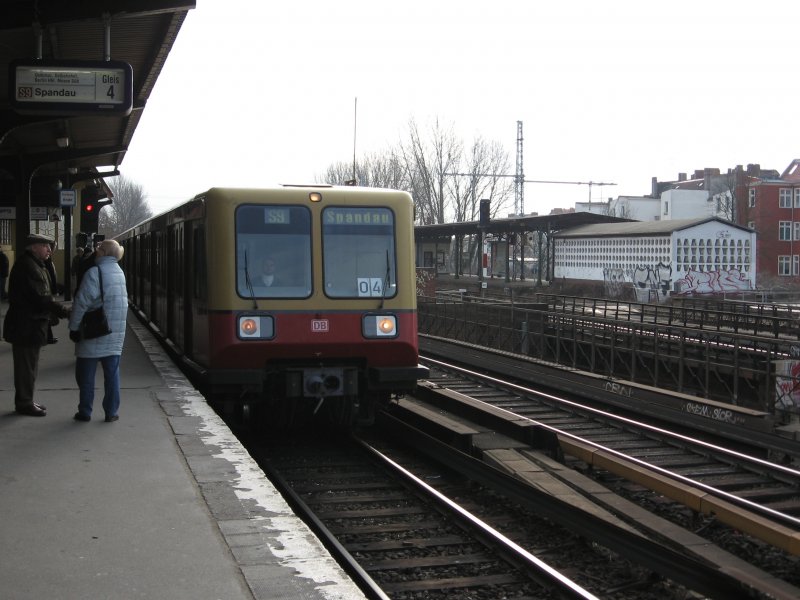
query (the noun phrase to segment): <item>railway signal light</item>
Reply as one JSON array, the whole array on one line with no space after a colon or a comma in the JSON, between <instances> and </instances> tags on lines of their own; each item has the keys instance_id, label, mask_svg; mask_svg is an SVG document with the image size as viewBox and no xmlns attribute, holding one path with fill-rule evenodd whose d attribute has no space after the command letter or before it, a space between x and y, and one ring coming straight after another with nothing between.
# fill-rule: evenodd
<instances>
[{"instance_id":1,"label":"railway signal light","mask_svg":"<svg viewBox=\"0 0 800 600\"><path fill-rule=\"evenodd\" d=\"M99 225L99 208L94 200L87 200L83 199L81 206L81 230L86 233L89 234L97 232Z\"/></svg>"},{"instance_id":2,"label":"railway signal light","mask_svg":"<svg viewBox=\"0 0 800 600\"><path fill-rule=\"evenodd\" d=\"M481 226L485 226L489 225L490 219L490 199L482 199L479 206L480 212L480 219L479 223Z\"/></svg>"},{"instance_id":3,"label":"railway signal light","mask_svg":"<svg viewBox=\"0 0 800 600\"><path fill-rule=\"evenodd\" d=\"M81 193L81 218L80 227L81 231L89 235L97 233L99 226L99 217L101 209L106 205L112 203L111 199L104 196L100 197L100 190L93 186L84 189Z\"/></svg>"}]
</instances>

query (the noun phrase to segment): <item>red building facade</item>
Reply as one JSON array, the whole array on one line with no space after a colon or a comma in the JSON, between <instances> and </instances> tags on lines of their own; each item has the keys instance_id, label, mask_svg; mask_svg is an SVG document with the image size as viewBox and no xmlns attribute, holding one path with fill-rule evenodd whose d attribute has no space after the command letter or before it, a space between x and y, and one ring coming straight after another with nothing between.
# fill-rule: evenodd
<instances>
[{"instance_id":1,"label":"red building facade","mask_svg":"<svg viewBox=\"0 0 800 600\"><path fill-rule=\"evenodd\" d=\"M800 159L795 159L778 178L745 177L742 188L737 189L737 222L757 231L757 244L756 253L759 287L771 287L775 285L800 285Z\"/></svg>"}]
</instances>

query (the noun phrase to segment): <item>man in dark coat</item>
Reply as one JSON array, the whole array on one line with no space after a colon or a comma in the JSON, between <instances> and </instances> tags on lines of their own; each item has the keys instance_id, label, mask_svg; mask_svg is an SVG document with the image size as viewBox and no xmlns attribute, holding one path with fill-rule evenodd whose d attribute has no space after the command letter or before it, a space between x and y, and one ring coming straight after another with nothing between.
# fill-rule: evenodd
<instances>
[{"instance_id":1,"label":"man in dark coat","mask_svg":"<svg viewBox=\"0 0 800 600\"><path fill-rule=\"evenodd\" d=\"M46 416L46 408L33 400L41 347L47 344L48 330L52 317L68 317L68 311L64 305L53 300L49 275L44 263L51 253L52 237L31 233L27 238L25 251L16 260L9 276L9 308L5 318L3 330L4 339L11 343L14 366L15 409L18 414L33 416Z\"/></svg>"},{"instance_id":2,"label":"man in dark coat","mask_svg":"<svg viewBox=\"0 0 800 600\"><path fill-rule=\"evenodd\" d=\"M55 250L55 244L50 244L50 254L44 263L50 279L50 286L51 294L56 295L61 293L57 278L57 274L52 254ZM52 327L58 324L58 318L54 316L51 316L50 325L48 328L48 344L53 344L58 342L58 338L54 337Z\"/></svg>"}]
</instances>

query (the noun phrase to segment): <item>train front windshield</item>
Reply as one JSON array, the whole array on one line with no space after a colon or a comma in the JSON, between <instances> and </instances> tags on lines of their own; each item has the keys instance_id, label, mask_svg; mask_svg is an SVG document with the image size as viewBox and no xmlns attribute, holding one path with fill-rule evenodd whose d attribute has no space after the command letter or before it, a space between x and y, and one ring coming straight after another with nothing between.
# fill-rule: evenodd
<instances>
[{"instance_id":1,"label":"train front windshield","mask_svg":"<svg viewBox=\"0 0 800 600\"><path fill-rule=\"evenodd\" d=\"M241 297L304 298L311 296L312 286L311 235L311 215L309 210L303 206L255 205L242 205L236 210L236 230L237 292Z\"/></svg>"},{"instance_id":2,"label":"train front windshield","mask_svg":"<svg viewBox=\"0 0 800 600\"><path fill-rule=\"evenodd\" d=\"M397 294L395 248L395 225L392 210L380 207L326 207L322 213L322 240L325 294L332 298L362 298L366 297L387 298Z\"/></svg>"}]
</instances>

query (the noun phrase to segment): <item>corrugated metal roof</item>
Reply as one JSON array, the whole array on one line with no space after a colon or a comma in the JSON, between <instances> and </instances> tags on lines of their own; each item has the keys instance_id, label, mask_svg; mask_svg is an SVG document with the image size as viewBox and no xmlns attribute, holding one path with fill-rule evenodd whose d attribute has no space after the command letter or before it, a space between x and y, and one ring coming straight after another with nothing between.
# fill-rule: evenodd
<instances>
[{"instance_id":1,"label":"corrugated metal roof","mask_svg":"<svg viewBox=\"0 0 800 600\"><path fill-rule=\"evenodd\" d=\"M669 235L677 231L683 230L709 222L718 222L734 228L746 231L750 229L716 217L707 217L696 219L685 219L650 221L636 222L602 223L585 225L563 230L553 235L555 238L578 237L638 236Z\"/></svg>"},{"instance_id":2,"label":"corrugated metal roof","mask_svg":"<svg viewBox=\"0 0 800 600\"><path fill-rule=\"evenodd\" d=\"M573 212L567 213L536 216L527 216L497 219L492 219L487 226L483 226L477 221L423 225L415 227L415 236L418 241L433 240L458 235L475 235L481 230L485 233L499 234L531 232L535 231L548 232L556 231L577 225L602 222L602 223L628 221L624 219L586 212Z\"/></svg>"}]
</instances>

